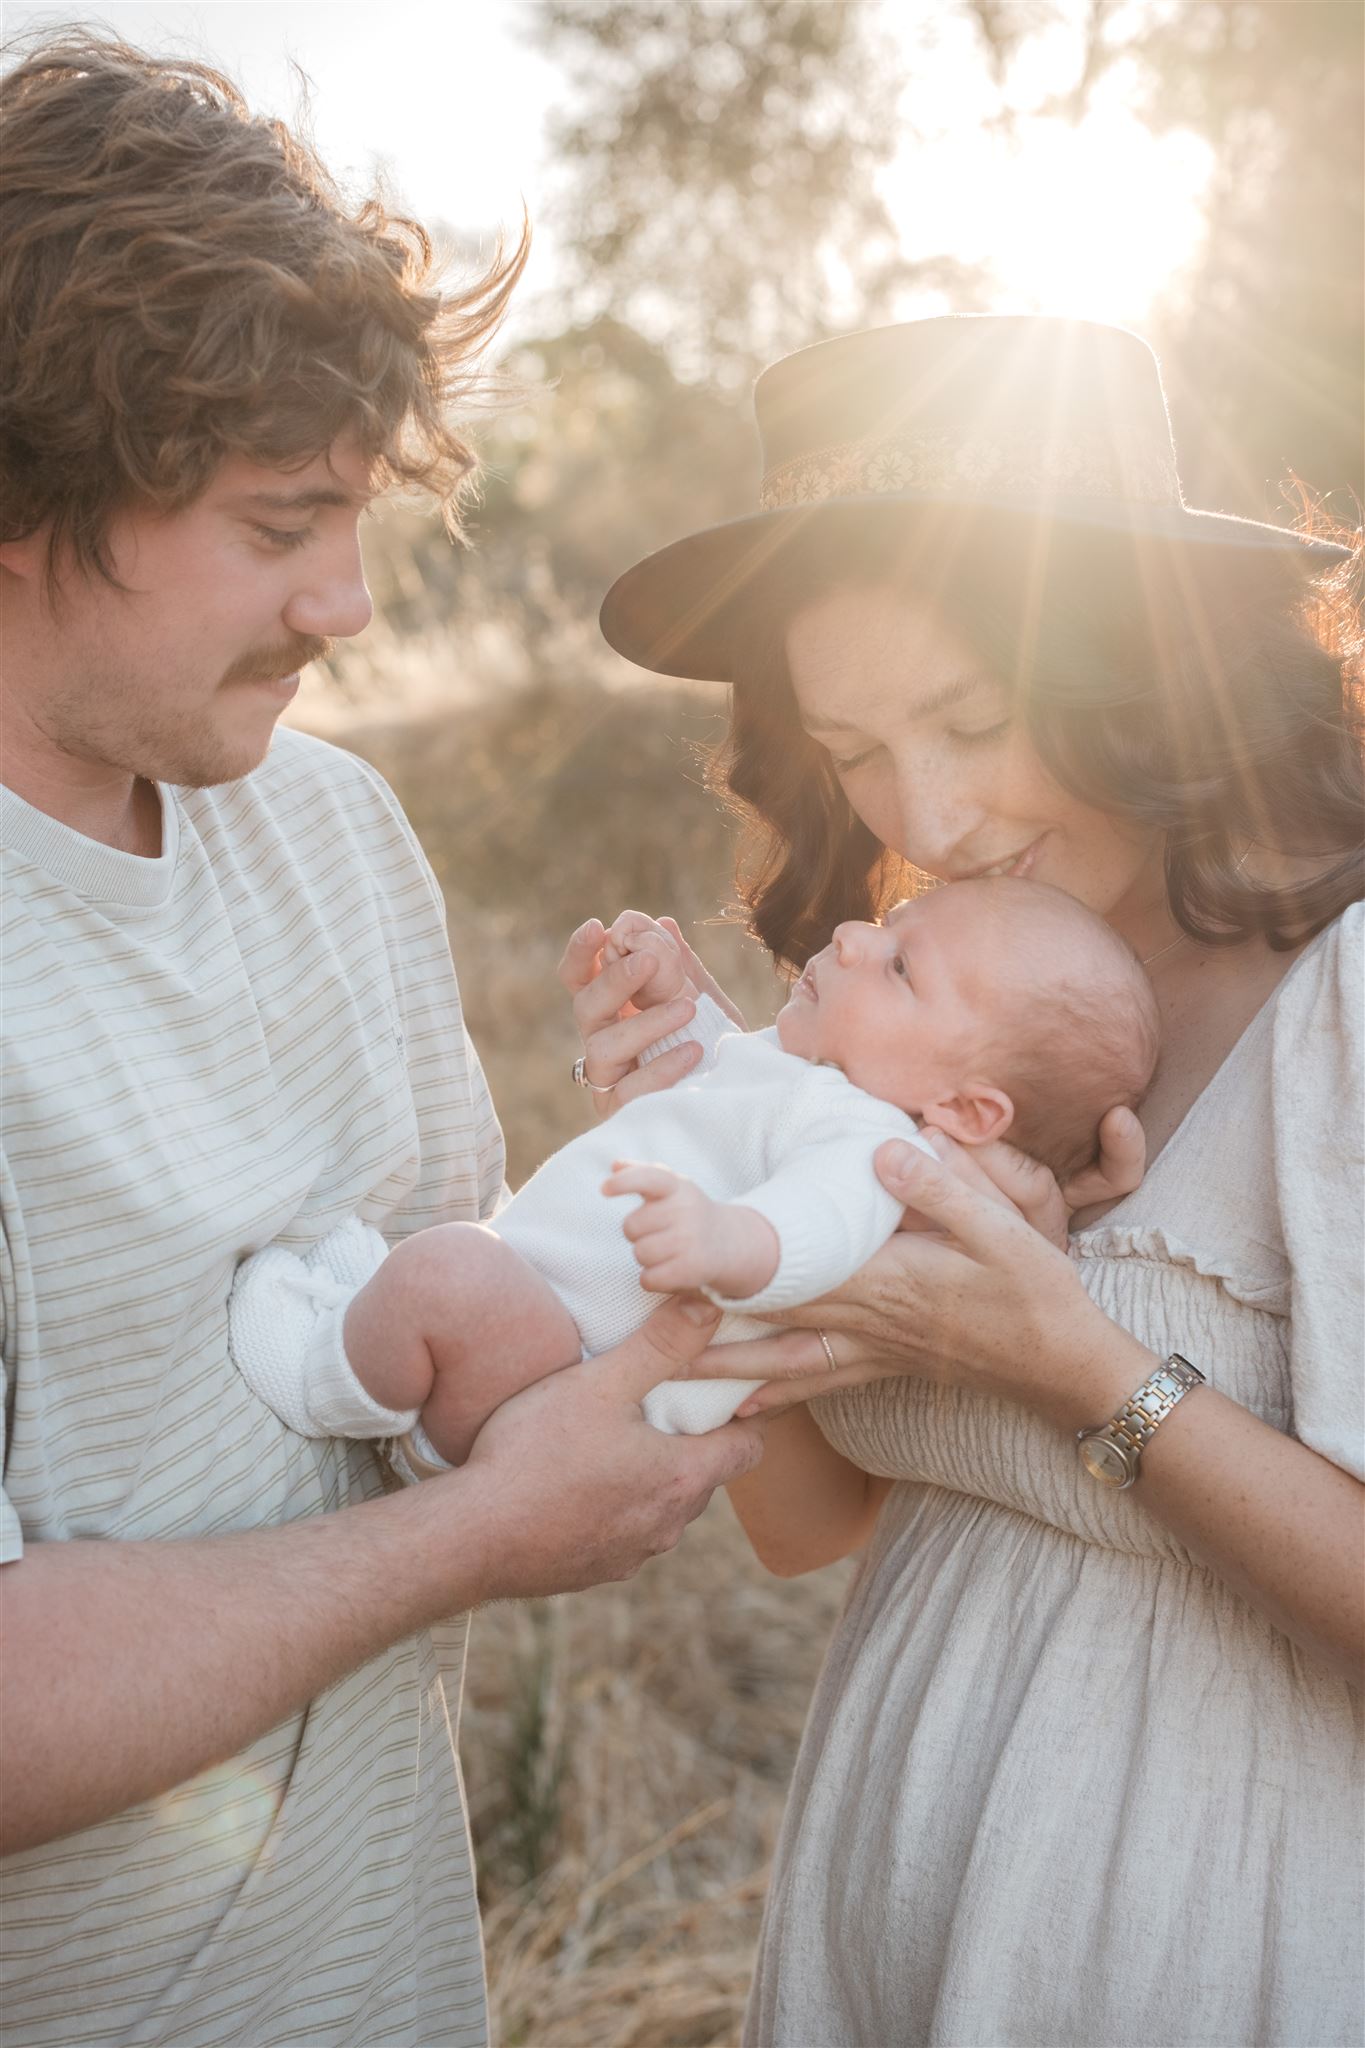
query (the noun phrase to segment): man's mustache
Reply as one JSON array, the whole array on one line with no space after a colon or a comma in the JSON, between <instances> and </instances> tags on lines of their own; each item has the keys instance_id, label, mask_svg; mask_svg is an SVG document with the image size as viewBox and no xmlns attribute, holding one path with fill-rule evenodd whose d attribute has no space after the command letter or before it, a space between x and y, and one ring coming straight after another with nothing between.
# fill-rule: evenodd
<instances>
[{"instance_id":1,"label":"man's mustache","mask_svg":"<svg viewBox=\"0 0 1365 2048\"><path fill-rule=\"evenodd\" d=\"M311 662L328 658L336 644L330 639L301 637L284 645L253 651L234 662L223 678L224 685L244 681L267 682L281 680L295 673Z\"/></svg>"}]
</instances>

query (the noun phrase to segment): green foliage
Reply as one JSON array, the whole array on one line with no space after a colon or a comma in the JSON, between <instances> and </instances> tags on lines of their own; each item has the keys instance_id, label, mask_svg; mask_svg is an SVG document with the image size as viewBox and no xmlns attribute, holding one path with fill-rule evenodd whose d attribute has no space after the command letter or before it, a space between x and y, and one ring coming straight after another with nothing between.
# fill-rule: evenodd
<instances>
[{"instance_id":1,"label":"green foliage","mask_svg":"<svg viewBox=\"0 0 1365 2048\"><path fill-rule=\"evenodd\" d=\"M576 303L663 336L682 375L738 390L763 363L839 328L874 323L910 282L963 277L952 262L912 265L901 254L875 180L898 146L897 108L903 79L898 51L865 0L539 0L539 35L576 86L573 108L551 123L551 148L570 176L558 224L570 246Z\"/></svg>"}]
</instances>

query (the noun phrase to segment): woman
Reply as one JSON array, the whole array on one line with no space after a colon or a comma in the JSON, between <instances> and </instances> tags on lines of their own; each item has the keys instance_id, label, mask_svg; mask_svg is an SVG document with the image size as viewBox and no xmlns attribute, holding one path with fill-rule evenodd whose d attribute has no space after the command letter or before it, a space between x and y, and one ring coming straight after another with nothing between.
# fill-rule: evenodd
<instances>
[{"instance_id":1,"label":"woman","mask_svg":"<svg viewBox=\"0 0 1365 2048\"><path fill-rule=\"evenodd\" d=\"M925 321L803 350L759 380L765 512L676 544L623 577L603 609L608 638L647 667L735 682L727 778L765 833L747 888L754 925L780 960L800 965L837 922L906 893L902 862L939 883L998 868L1067 889L1109 918L1148 964L1163 1015L1163 1061L1137 1125L1113 1111L1066 1243L1061 1192L1004 1147L986 1165L887 1156L878 1170L934 1233L902 1233L850 1286L732 1367L773 1379L753 1407L771 1415L765 1463L732 1494L761 1558L789 1574L864 1550L816 1691L772 1881L746 2038L752 2048L840 2048L1357 2043L1361 2034L1361 1054L1361 762L1330 609L1344 551L1182 505L1155 360L1132 335L1041 318ZM687 1051L634 1068L655 1030L614 966L596 976L596 925L576 934L564 961L601 1104L680 1077Z\"/></svg>"}]
</instances>

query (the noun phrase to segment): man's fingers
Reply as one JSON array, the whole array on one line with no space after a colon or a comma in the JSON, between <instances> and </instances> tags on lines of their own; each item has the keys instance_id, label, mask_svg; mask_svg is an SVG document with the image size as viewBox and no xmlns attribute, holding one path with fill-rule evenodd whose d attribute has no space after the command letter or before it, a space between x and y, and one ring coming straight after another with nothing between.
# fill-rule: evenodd
<instances>
[{"instance_id":1,"label":"man's fingers","mask_svg":"<svg viewBox=\"0 0 1365 2048\"><path fill-rule=\"evenodd\" d=\"M701 1435L674 1438L685 1458L698 1476L696 1483L714 1488L742 1477L760 1462L765 1447L762 1431L749 1422L732 1421Z\"/></svg>"},{"instance_id":2,"label":"man's fingers","mask_svg":"<svg viewBox=\"0 0 1365 2048\"><path fill-rule=\"evenodd\" d=\"M601 1385L629 1400L639 1402L655 1386L670 1378L687 1377L687 1368L713 1338L721 1312L701 1295L674 1296L664 1302L628 1340L593 1361L591 1369Z\"/></svg>"}]
</instances>

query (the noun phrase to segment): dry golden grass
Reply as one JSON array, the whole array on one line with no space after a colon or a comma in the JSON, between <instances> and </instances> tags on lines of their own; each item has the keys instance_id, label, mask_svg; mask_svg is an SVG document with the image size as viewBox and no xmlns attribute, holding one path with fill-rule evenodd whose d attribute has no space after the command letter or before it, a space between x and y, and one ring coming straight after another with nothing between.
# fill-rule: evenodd
<instances>
[{"instance_id":1,"label":"dry golden grass","mask_svg":"<svg viewBox=\"0 0 1365 2048\"><path fill-rule=\"evenodd\" d=\"M656 1561L631 1583L557 1601L491 1608L475 1621L461 1738L484 1907L491 1999L501 2048L729 2048L737 2041L769 1863L806 1703L844 1582L842 1568L794 1583L771 1580L753 1559L726 1502L715 1501L675 1554ZM728 890L733 844L729 821L701 788L693 748L716 734L720 706L713 696L682 689L616 689L586 655L557 683L514 678L465 697L428 675L424 717L383 720L384 699L368 691L371 723L355 726L334 704L310 720L372 759L394 785L443 883L467 1015L505 1125L513 1185L591 1113L567 1077L576 1042L553 972L568 931L585 916L633 906L677 914L755 1022L771 1016L779 993L765 962L734 926L708 927Z\"/></svg>"}]
</instances>

